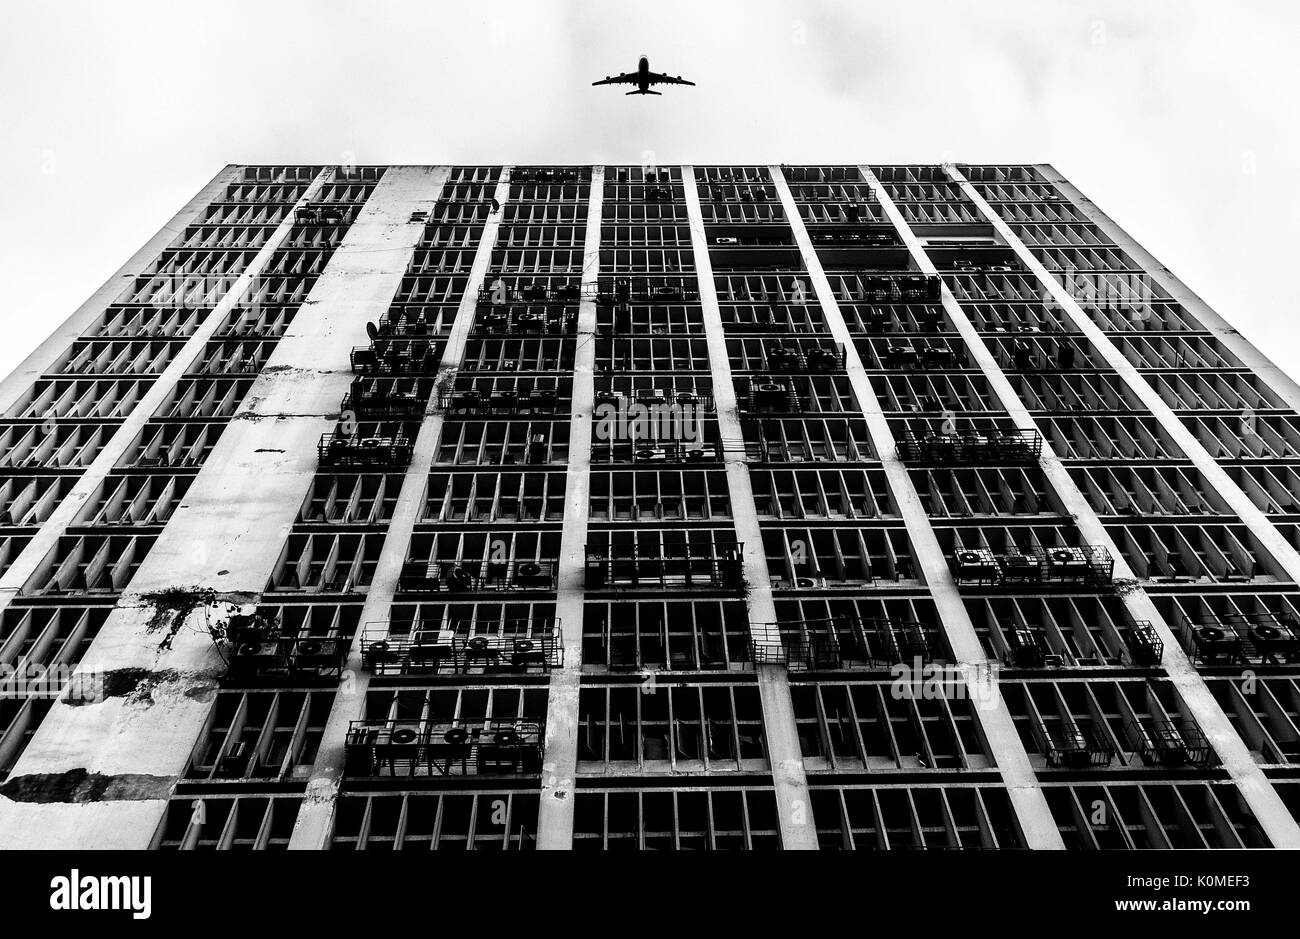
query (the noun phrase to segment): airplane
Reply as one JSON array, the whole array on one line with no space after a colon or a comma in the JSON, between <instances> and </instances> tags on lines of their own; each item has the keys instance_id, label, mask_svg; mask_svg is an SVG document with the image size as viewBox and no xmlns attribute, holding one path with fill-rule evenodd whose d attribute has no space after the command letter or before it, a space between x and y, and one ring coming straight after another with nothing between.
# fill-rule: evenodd
<instances>
[{"instance_id":1,"label":"airplane","mask_svg":"<svg viewBox=\"0 0 1300 939\"><path fill-rule=\"evenodd\" d=\"M649 86L656 84L678 84L694 86L696 83L680 78L650 71L648 57L643 54L639 60L637 72L631 73L623 73L614 77L606 76L605 79L593 82L593 86L598 85L623 83L637 85L637 89L626 93L630 95L661 95L661 92L650 90Z\"/></svg>"}]
</instances>

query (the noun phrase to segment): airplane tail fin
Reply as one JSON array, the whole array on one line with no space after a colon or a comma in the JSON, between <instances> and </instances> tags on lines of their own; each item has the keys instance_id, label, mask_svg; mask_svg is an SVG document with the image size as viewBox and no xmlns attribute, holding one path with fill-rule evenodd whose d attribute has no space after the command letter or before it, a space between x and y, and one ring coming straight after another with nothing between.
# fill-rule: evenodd
<instances>
[{"instance_id":1,"label":"airplane tail fin","mask_svg":"<svg viewBox=\"0 0 1300 939\"><path fill-rule=\"evenodd\" d=\"M643 95L647 94L654 95L662 95L661 92L650 90L634 90L626 93L626 95Z\"/></svg>"}]
</instances>

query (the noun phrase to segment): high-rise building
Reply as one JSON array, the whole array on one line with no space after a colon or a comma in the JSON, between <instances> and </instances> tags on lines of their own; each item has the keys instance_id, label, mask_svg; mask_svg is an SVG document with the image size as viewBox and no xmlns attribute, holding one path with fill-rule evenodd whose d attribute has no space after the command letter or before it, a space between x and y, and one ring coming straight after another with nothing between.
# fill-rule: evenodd
<instances>
[{"instance_id":1,"label":"high-rise building","mask_svg":"<svg viewBox=\"0 0 1300 939\"><path fill-rule=\"evenodd\" d=\"M90 848L790 849L1300 847L1300 389L1049 165L646 166L228 166L0 386L0 846Z\"/></svg>"}]
</instances>

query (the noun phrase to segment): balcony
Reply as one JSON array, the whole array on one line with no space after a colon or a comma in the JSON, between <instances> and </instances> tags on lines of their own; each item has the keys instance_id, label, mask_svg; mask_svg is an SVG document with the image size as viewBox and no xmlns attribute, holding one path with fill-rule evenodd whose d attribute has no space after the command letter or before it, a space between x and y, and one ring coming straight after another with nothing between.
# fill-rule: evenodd
<instances>
[{"instance_id":1,"label":"balcony","mask_svg":"<svg viewBox=\"0 0 1300 939\"><path fill-rule=\"evenodd\" d=\"M542 307L554 305L576 304L582 300L584 295L591 296L591 290L579 282L553 285L545 283L530 283L519 286L512 286L500 278L495 278L477 291L477 303L480 308L503 310L513 304L530 304Z\"/></svg>"},{"instance_id":2,"label":"balcony","mask_svg":"<svg viewBox=\"0 0 1300 939\"><path fill-rule=\"evenodd\" d=\"M1138 621L1124 633L1127 640L1129 656L1135 666L1152 668L1158 667L1163 660L1164 644L1149 621Z\"/></svg>"},{"instance_id":3,"label":"balcony","mask_svg":"<svg viewBox=\"0 0 1300 939\"><path fill-rule=\"evenodd\" d=\"M737 590L744 588L741 544L717 545L712 551L698 550L686 545L663 544L659 553L652 555L639 553L636 545L588 547L586 551L586 586L588 590L698 589Z\"/></svg>"},{"instance_id":4,"label":"balcony","mask_svg":"<svg viewBox=\"0 0 1300 939\"><path fill-rule=\"evenodd\" d=\"M1083 769L1109 766L1115 753L1115 749L1104 730L1091 722L1069 722L1059 730L1044 731L1044 750L1048 766L1056 768Z\"/></svg>"},{"instance_id":5,"label":"balcony","mask_svg":"<svg viewBox=\"0 0 1300 939\"><path fill-rule=\"evenodd\" d=\"M1204 735L1196 724L1189 720L1179 720L1164 718L1149 718L1130 722L1127 727L1127 734L1133 750L1145 764L1166 767L1192 767L1203 768L1212 764L1213 751Z\"/></svg>"},{"instance_id":6,"label":"balcony","mask_svg":"<svg viewBox=\"0 0 1300 939\"><path fill-rule=\"evenodd\" d=\"M795 390L794 382L788 379L756 376L749 380L747 393L737 396L737 403L740 413L747 416L801 413L805 409L801 395Z\"/></svg>"},{"instance_id":7,"label":"balcony","mask_svg":"<svg viewBox=\"0 0 1300 939\"><path fill-rule=\"evenodd\" d=\"M458 674L547 672L563 665L564 653L561 630L556 620L509 620L499 623L496 632L482 633L483 623L473 629L470 624L449 623L446 628L394 635L386 624L365 629L362 642L364 667L376 675L426 675L444 673Z\"/></svg>"},{"instance_id":8,"label":"balcony","mask_svg":"<svg viewBox=\"0 0 1300 939\"><path fill-rule=\"evenodd\" d=\"M632 303L655 304L676 304L699 301L699 293L694 284L693 278L678 277L674 278L618 277L611 281L601 280L596 296L597 302L603 305Z\"/></svg>"},{"instance_id":9,"label":"balcony","mask_svg":"<svg viewBox=\"0 0 1300 939\"><path fill-rule=\"evenodd\" d=\"M1096 588L1109 586L1113 579L1114 561L1108 550L1101 546L1059 547L1014 549L1005 553L996 553L987 548L959 548L949 562L956 583L960 585L978 585L1016 589L1023 586L1059 584Z\"/></svg>"},{"instance_id":10,"label":"balcony","mask_svg":"<svg viewBox=\"0 0 1300 939\"><path fill-rule=\"evenodd\" d=\"M253 681L268 678L285 678L302 679L340 676L345 663L350 641L345 637L283 636L278 620L252 615L234 615L228 620L221 634L229 651L226 678L232 682Z\"/></svg>"},{"instance_id":11,"label":"balcony","mask_svg":"<svg viewBox=\"0 0 1300 939\"><path fill-rule=\"evenodd\" d=\"M965 366L963 351L950 347L947 343L940 344L922 343L918 344L906 343L889 344L880 357L883 368L912 371L958 368Z\"/></svg>"},{"instance_id":12,"label":"balcony","mask_svg":"<svg viewBox=\"0 0 1300 939\"><path fill-rule=\"evenodd\" d=\"M350 723L345 745L345 775L353 777L406 776L468 776L536 774L540 772L543 747L541 725L534 720L492 719L479 722L406 720L356 720Z\"/></svg>"},{"instance_id":13,"label":"balcony","mask_svg":"<svg viewBox=\"0 0 1300 939\"><path fill-rule=\"evenodd\" d=\"M936 434L929 430L920 435L909 432L898 442L898 458L904 462L943 465L996 464L1036 462L1040 456L1043 442L1041 434L1034 430L970 432L958 434Z\"/></svg>"},{"instance_id":14,"label":"balcony","mask_svg":"<svg viewBox=\"0 0 1300 939\"><path fill-rule=\"evenodd\" d=\"M814 245L836 248L885 248L902 247L901 241L891 227L865 227L855 228L844 226L837 226L819 229L810 229L810 237Z\"/></svg>"},{"instance_id":15,"label":"balcony","mask_svg":"<svg viewBox=\"0 0 1300 939\"><path fill-rule=\"evenodd\" d=\"M586 166L574 167L516 167L512 169L509 182L514 183L558 184L585 182L590 181L590 168Z\"/></svg>"},{"instance_id":16,"label":"balcony","mask_svg":"<svg viewBox=\"0 0 1300 939\"><path fill-rule=\"evenodd\" d=\"M801 350L799 347L777 344L768 347L764 352L764 371L786 374L799 372L826 373L843 371L845 367L844 351L842 346L837 344L833 347L823 345Z\"/></svg>"},{"instance_id":17,"label":"balcony","mask_svg":"<svg viewBox=\"0 0 1300 939\"><path fill-rule=\"evenodd\" d=\"M412 384L403 386L394 382L382 383L357 379L352 382L352 389L342 400L340 407L341 413L352 412L358 419L378 421L382 420L417 421L424 417L427 395Z\"/></svg>"},{"instance_id":18,"label":"balcony","mask_svg":"<svg viewBox=\"0 0 1300 939\"><path fill-rule=\"evenodd\" d=\"M296 225L329 226L350 224L354 217L355 207L330 205L310 205L295 210L294 219Z\"/></svg>"},{"instance_id":19,"label":"balcony","mask_svg":"<svg viewBox=\"0 0 1300 939\"><path fill-rule=\"evenodd\" d=\"M850 294L843 299L879 303L926 302L938 302L941 298L941 280L937 275L915 274L894 274L876 273L844 278Z\"/></svg>"},{"instance_id":20,"label":"balcony","mask_svg":"<svg viewBox=\"0 0 1300 939\"><path fill-rule=\"evenodd\" d=\"M789 671L802 671L849 668L883 668L900 663L927 662L931 660L931 646L924 627L917 623L886 620L862 620L854 616L838 616L832 618L762 624L751 628L750 656L752 663L784 665Z\"/></svg>"},{"instance_id":21,"label":"balcony","mask_svg":"<svg viewBox=\"0 0 1300 939\"><path fill-rule=\"evenodd\" d=\"M354 347L350 354L350 363L354 373L366 376L431 375L438 373L441 360L442 344L416 340L379 340L369 346Z\"/></svg>"},{"instance_id":22,"label":"balcony","mask_svg":"<svg viewBox=\"0 0 1300 939\"><path fill-rule=\"evenodd\" d=\"M1257 614L1240 614L1208 615L1190 620L1184 618L1180 640L1195 664L1206 666L1225 665L1274 665L1293 664L1300 660L1300 626L1289 616L1266 612Z\"/></svg>"},{"instance_id":23,"label":"balcony","mask_svg":"<svg viewBox=\"0 0 1300 939\"><path fill-rule=\"evenodd\" d=\"M527 305L513 312L506 308L494 308L476 315L472 328L473 335L511 336L516 335L571 335L575 332L577 319L575 313L549 309L543 304L538 309Z\"/></svg>"},{"instance_id":24,"label":"balcony","mask_svg":"<svg viewBox=\"0 0 1300 939\"><path fill-rule=\"evenodd\" d=\"M410 439L399 433L394 436L359 437L355 435L333 434L323 434L318 444L318 457L321 465L336 467L366 467L403 468L410 464L414 445Z\"/></svg>"},{"instance_id":25,"label":"balcony","mask_svg":"<svg viewBox=\"0 0 1300 939\"><path fill-rule=\"evenodd\" d=\"M559 391L554 389L540 389L525 393L506 390L485 394L473 389L440 393L437 406L449 417L488 416L551 415L562 412Z\"/></svg>"},{"instance_id":26,"label":"balcony","mask_svg":"<svg viewBox=\"0 0 1300 939\"><path fill-rule=\"evenodd\" d=\"M592 459L595 464L627 464L661 466L665 468L683 464L690 466L721 463L723 459L723 446L717 441L682 442L674 441L645 440L641 441L617 441L605 443L598 442L593 444Z\"/></svg>"},{"instance_id":27,"label":"balcony","mask_svg":"<svg viewBox=\"0 0 1300 939\"><path fill-rule=\"evenodd\" d=\"M506 591L548 591L554 589L555 561L441 561L431 559L427 561L408 560L403 565L399 579L399 590L405 592L429 592L474 593Z\"/></svg>"}]
</instances>

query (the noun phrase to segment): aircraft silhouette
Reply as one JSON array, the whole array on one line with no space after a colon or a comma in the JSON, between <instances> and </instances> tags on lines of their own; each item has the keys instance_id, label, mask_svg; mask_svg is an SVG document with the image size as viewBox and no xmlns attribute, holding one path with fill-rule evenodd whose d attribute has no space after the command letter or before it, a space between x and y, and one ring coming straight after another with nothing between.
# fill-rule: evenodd
<instances>
[{"instance_id":1,"label":"aircraft silhouette","mask_svg":"<svg viewBox=\"0 0 1300 939\"><path fill-rule=\"evenodd\" d=\"M620 83L638 85L637 89L626 93L630 95L661 95L661 92L650 90L650 85L661 84L677 84L694 86L694 82L683 79L679 76L671 76L650 71L648 57L643 54L639 60L637 72L625 73L593 82L593 86Z\"/></svg>"}]
</instances>

